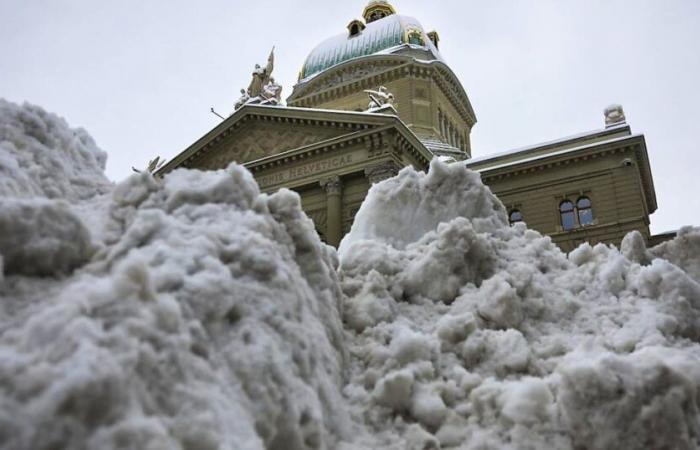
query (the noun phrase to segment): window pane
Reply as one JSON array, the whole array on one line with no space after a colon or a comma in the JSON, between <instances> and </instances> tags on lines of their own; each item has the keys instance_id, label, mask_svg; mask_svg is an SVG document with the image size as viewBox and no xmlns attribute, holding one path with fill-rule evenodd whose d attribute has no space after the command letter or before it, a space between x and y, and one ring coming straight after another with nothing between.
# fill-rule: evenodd
<instances>
[{"instance_id":1,"label":"window pane","mask_svg":"<svg viewBox=\"0 0 700 450\"><path fill-rule=\"evenodd\" d=\"M591 203L590 199L586 197L581 197L577 202L577 207L580 209L586 208L590 208L591 207Z\"/></svg>"},{"instance_id":2,"label":"window pane","mask_svg":"<svg viewBox=\"0 0 700 450\"><path fill-rule=\"evenodd\" d=\"M523 220L523 218L522 213L518 210L512 210L509 216L509 221L512 223L519 222Z\"/></svg>"},{"instance_id":3,"label":"window pane","mask_svg":"<svg viewBox=\"0 0 700 450\"><path fill-rule=\"evenodd\" d=\"M575 216L572 210L567 212L562 212L561 215L562 226L564 230L570 230L576 227L575 219Z\"/></svg>"},{"instance_id":4,"label":"window pane","mask_svg":"<svg viewBox=\"0 0 700 450\"><path fill-rule=\"evenodd\" d=\"M563 202L562 202L559 207L561 212L572 211L573 211L573 203L567 200Z\"/></svg>"},{"instance_id":5,"label":"window pane","mask_svg":"<svg viewBox=\"0 0 700 450\"><path fill-rule=\"evenodd\" d=\"M589 207L585 209L579 209L578 213L579 215L579 223L582 225L587 225L592 223L593 222L593 218L592 211Z\"/></svg>"}]
</instances>

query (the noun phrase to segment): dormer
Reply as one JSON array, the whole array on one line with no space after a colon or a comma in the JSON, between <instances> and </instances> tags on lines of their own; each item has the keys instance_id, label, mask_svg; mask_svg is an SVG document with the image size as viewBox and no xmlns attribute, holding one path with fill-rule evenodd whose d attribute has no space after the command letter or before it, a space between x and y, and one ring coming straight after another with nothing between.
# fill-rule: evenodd
<instances>
[{"instance_id":1,"label":"dormer","mask_svg":"<svg viewBox=\"0 0 700 450\"><path fill-rule=\"evenodd\" d=\"M366 26L362 21L355 19L354 18L347 26L348 31L350 37L356 36L360 34L366 27Z\"/></svg>"},{"instance_id":2,"label":"dormer","mask_svg":"<svg viewBox=\"0 0 700 450\"><path fill-rule=\"evenodd\" d=\"M440 39L438 34L436 30L435 32L434 30L427 33L428 38L429 38L435 47L435 48L439 48L438 44Z\"/></svg>"}]
</instances>

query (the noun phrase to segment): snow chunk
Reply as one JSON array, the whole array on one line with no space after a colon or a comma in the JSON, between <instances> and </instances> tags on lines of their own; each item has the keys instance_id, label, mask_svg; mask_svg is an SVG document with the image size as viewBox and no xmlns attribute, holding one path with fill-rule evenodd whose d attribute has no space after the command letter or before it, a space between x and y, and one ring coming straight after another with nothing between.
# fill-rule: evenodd
<instances>
[{"instance_id":1,"label":"snow chunk","mask_svg":"<svg viewBox=\"0 0 700 450\"><path fill-rule=\"evenodd\" d=\"M523 319L523 314L520 300L515 289L501 276L497 275L487 280L482 286L481 291L481 298L477 310L480 317L488 324L497 328L506 328L517 327Z\"/></svg>"},{"instance_id":2,"label":"snow chunk","mask_svg":"<svg viewBox=\"0 0 700 450\"><path fill-rule=\"evenodd\" d=\"M389 373L378 382L374 390L373 396L377 404L391 408L394 410L399 411L406 409L411 405L411 400L414 382L414 377L411 370L406 369Z\"/></svg>"},{"instance_id":3,"label":"snow chunk","mask_svg":"<svg viewBox=\"0 0 700 450\"><path fill-rule=\"evenodd\" d=\"M384 243L398 249L403 249L409 244L419 241L426 233L436 230L439 224L460 217L469 218L478 231L491 230L508 226L505 210L501 204L488 188L481 183L479 175L467 169L463 163L448 164L432 159L428 175L406 167L400 171L398 176L372 186L368 195L356 216L350 232L345 236L339 248L339 254L341 258L350 253L353 244L363 240L370 240Z\"/></svg>"},{"instance_id":4,"label":"snow chunk","mask_svg":"<svg viewBox=\"0 0 700 450\"><path fill-rule=\"evenodd\" d=\"M87 262L94 250L89 232L78 217L70 209L67 203L40 199L26 200L0 199L0 253L4 261L4 272L10 274L37 275L41 276L66 274Z\"/></svg>"},{"instance_id":5,"label":"snow chunk","mask_svg":"<svg viewBox=\"0 0 700 450\"><path fill-rule=\"evenodd\" d=\"M700 361L697 356L676 350L651 347L637 353L619 356L607 353L571 355L558 371L563 377L559 390L559 406L566 425L575 430L574 445L595 448L694 448L700 433L700 423L697 419L698 415L697 395L700 376Z\"/></svg>"},{"instance_id":6,"label":"snow chunk","mask_svg":"<svg viewBox=\"0 0 700 450\"><path fill-rule=\"evenodd\" d=\"M0 196L63 198L72 201L85 199L110 190L110 184L103 172L105 167L107 155L97 147L93 139L82 129L71 129L63 119L36 106L27 103L19 105L0 99Z\"/></svg>"}]
</instances>

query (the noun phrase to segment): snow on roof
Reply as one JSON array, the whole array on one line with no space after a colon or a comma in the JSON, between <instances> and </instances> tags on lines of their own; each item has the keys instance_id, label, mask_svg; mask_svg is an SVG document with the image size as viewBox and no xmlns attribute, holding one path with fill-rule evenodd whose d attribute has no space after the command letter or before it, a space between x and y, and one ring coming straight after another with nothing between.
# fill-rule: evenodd
<instances>
[{"instance_id":1,"label":"snow on roof","mask_svg":"<svg viewBox=\"0 0 700 450\"><path fill-rule=\"evenodd\" d=\"M583 139L589 137L602 136L606 134L615 134L627 128L629 129L629 125L623 122L622 124L604 129L594 130L572 135L557 139L540 143L517 148L505 151L487 155L477 158L473 158L468 161L468 165L471 165L491 160L499 159L508 156L515 155L521 152L525 153L540 149L547 147L559 145L572 141Z\"/></svg>"},{"instance_id":2,"label":"snow on roof","mask_svg":"<svg viewBox=\"0 0 700 450\"><path fill-rule=\"evenodd\" d=\"M420 137L419 135L419 139L432 153L437 154L461 155L463 157L467 156L464 151L456 147L437 138L433 137Z\"/></svg>"},{"instance_id":3,"label":"snow on roof","mask_svg":"<svg viewBox=\"0 0 700 450\"><path fill-rule=\"evenodd\" d=\"M528 158L524 158L506 162L502 164L478 168L472 168L472 170L479 172L487 170L493 170L538 160L539 159L566 154L609 143L621 142L621 141L644 136L641 134L631 134L629 135L607 140L595 142L584 145L563 149L558 151L550 152L543 154L537 154ZM474 160L467 160L466 163L468 167L474 164ZM479 162L485 161L485 159L480 159ZM509 154L517 154L517 152L513 152Z\"/></svg>"},{"instance_id":4,"label":"snow on roof","mask_svg":"<svg viewBox=\"0 0 700 450\"><path fill-rule=\"evenodd\" d=\"M305 62L301 72L302 79L300 82L308 81L316 75L340 63L353 59L374 54L389 54L406 47L417 48L430 51L436 58L441 59L437 50L419 22L415 18L397 14L394 14L366 24L366 28L358 35L350 36L345 32L329 38L322 42L311 51ZM408 29L419 31L422 37L423 45L418 45L409 41L406 33Z\"/></svg>"}]
</instances>

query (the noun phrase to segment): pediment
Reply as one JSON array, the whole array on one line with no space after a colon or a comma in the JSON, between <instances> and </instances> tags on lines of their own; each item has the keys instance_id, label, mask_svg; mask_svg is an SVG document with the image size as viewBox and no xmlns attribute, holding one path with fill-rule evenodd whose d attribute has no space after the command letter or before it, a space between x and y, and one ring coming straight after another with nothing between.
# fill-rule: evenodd
<instances>
[{"instance_id":1,"label":"pediment","mask_svg":"<svg viewBox=\"0 0 700 450\"><path fill-rule=\"evenodd\" d=\"M354 113L346 113L331 111L296 108L278 107L245 106L174 158L159 171L160 175L179 167L206 169L222 169L232 162L243 164L352 133L364 129L372 128L387 121L377 116L365 116Z\"/></svg>"},{"instance_id":2,"label":"pediment","mask_svg":"<svg viewBox=\"0 0 700 450\"><path fill-rule=\"evenodd\" d=\"M282 122L275 122L256 120L251 120L232 131L213 146L209 148L193 161L194 167L206 169L213 169L224 168L233 161L241 164L277 154L296 148L309 145L348 133L347 129L336 126L326 125L293 124Z\"/></svg>"}]
</instances>

